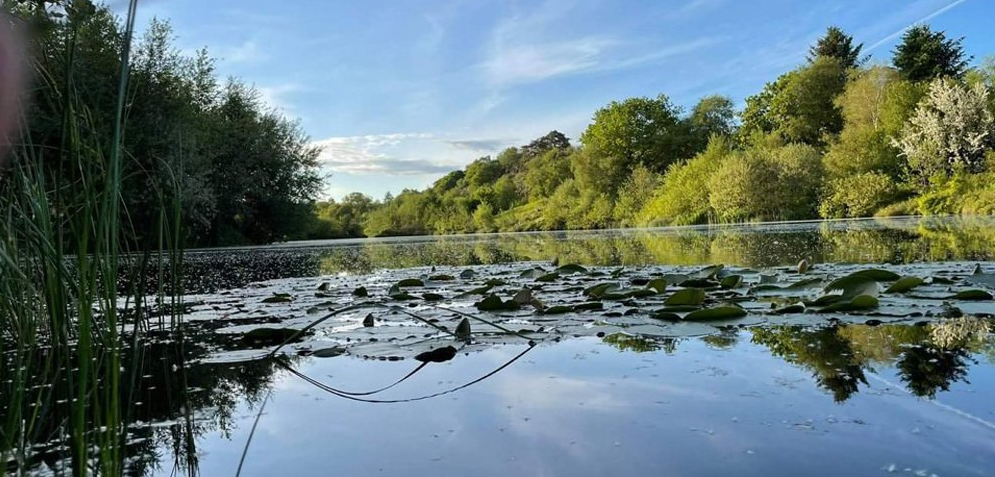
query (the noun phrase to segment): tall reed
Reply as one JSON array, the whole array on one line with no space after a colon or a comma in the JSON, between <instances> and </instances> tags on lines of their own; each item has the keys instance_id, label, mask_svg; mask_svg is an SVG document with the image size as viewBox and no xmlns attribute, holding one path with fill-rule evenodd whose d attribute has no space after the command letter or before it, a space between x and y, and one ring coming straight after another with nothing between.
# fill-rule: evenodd
<instances>
[{"instance_id":1,"label":"tall reed","mask_svg":"<svg viewBox=\"0 0 995 477\"><path fill-rule=\"evenodd\" d=\"M154 314L169 313L171 325L179 325L179 268L182 250L179 227L179 200L157 193L160 207L157 250L131 251L125 238L132 235L120 191L129 167L123 143L129 93L130 49L138 0L130 0L126 19L111 137L106 138L73 79L76 62L76 30L66 37L64 82L35 65L36 88L49 88L60 118L58 146L31 144L27 138L13 147L10 168L2 172L0 203L0 473L24 474L41 461L76 475L121 475L127 472L127 435L134 411L134 400L128 398L139 384L143 337ZM166 285L160 278L158 290L145 290L143 277L151 270L176 282ZM39 443L52 443L46 456L40 458L30 446ZM21 137L30 138L28 117L24 117ZM120 290L120 277L132 275L129 288ZM54 157L57 167L49 167Z\"/></svg>"}]
</instances>

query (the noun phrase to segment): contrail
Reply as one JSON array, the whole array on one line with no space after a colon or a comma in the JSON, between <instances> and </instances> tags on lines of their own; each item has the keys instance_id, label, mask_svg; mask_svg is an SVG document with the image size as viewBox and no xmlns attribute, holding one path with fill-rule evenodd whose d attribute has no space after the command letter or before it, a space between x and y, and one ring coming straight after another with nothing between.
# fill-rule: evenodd
<instances>
[{"instance_id":1,"label":"contrail","mask_svg":"<svg viewBox=\"0 0 995 477\"><path fill-rule=\"evenodd\" d=\"M947 404L942 403L935 399L930 399L925 401L938 407L993 430L995 430L995 424L982 418L956 408ZM893 383L882 377L874 373L869 373L867 376L894 388L899 389L903 389L903 387L897 384ZM910 391L906 390L909 394L913 394Z\"/></svg>"},{"instance_id":2,"label":"contrail","mask_svg":"<svg viewBox=\"0 0 995 477\"><path fill-rule=\"evenodd\" d=\"M908 29L914 26L928 21L935 17L944 13L949 10L966 1L967 0L956 0L924 17L896 31L873 44L864 50L865 52L869 52L874 49L904 33Z\"/></svg>"}]
</instances>

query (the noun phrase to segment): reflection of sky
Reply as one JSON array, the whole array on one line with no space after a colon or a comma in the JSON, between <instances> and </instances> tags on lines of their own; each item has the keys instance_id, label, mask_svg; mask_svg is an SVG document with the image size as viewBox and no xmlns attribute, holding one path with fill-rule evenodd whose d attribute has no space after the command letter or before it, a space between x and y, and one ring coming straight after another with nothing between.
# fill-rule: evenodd
<instances>
[{"instance_id":1,"label":"reflection of sky","mask_svg":"<svg viewBox=\"0 0 995 477\"><path fill-rule=\"evenodd\" d=\"M728 351L717 351L696 340L681 343L675 354L622 352L585 338L536 348L506 370L468 389L434 399L402 404L370 404L347 401L322 393L298 379L281 379L256 432L242 475L794 475L803 469L807 475L873 475L894 464L896 469L926 470L937 475L982 475L995 467L995 431L948 409L995 421L995 370L988 362L972 366L968 383L958 383L937 397L944 407L909 395L904 389L886 384L899 382L889 368L842 405L834 403L831 395L817 388L807 370L789 364L744 340ZM429 366L416 377L378 397L385 399L417 396L459 385L485 374L522 350L508 345L458 357L450 363ZM313 360L304 370L321 382L355 391L376 388L408 372L415 363L334 358ZM200 441L202 475L230 475L236 466L255 413L245 410L230 441L208 435Z\"/></svg>"}]
</instances>

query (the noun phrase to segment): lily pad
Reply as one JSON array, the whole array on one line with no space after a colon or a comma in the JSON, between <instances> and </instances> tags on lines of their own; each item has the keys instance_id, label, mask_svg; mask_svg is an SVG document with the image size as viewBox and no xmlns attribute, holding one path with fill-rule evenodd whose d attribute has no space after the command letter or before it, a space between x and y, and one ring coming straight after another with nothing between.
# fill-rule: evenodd
<instances>
[{"instance_id":1,"label":"lily pad","mask_svg":"<svg viewBox=\"0 0 995 477\"><path fill-rule=\"evenodd\" d=\"M420 287L424 286L424 282L422 280L414 278L407 278L409 279L404 279L397 282L396 285L398 288L411 287Z\"/></svg>"},{"instance_id":2,"label":"lily pad","mask_svg":"<svg viewBox=\"0 0 995 477\"><path fill-rule=\"evenodd\" d=\"M666 290L668 283L665 278L656 278L649 281L646 285L647 288L653 290L658 294L662 293Z\"/></svg>"},{"instance_id":3,"label":"lily pad","mask_svg":"<svg viewBox=\"0 0 995 477\"><path fill-rule=\"evenodd\" d=\"M906 276L899 279L885 290L885 293L904 293L914 288L923 284L925 281L917 277Z\"/></svg>"},{"instance_id":4,"label":"lily pad","mask_svg":"<svg viewBox=\"0 0 995 477\"><path fill-rule=\"evenodd\" d=\"M511 311L520 309L520 304L514 300L503 300L496 295L492 294L489 295L481 301L474 304L477 309L483 311Z\"/></svg>"},{"instance_id":5,"label":"lily pad","mask_svg":"<svg viewBox=\"0 0 995 477\"><path fill-rule=\"evenodd\" d=\"M739 307L733 306L719 306L715 307L709 308L694 311L683 317L684 321L701 321L716 320L740 318L747 315L747 311Z\"/></svg>"},{"instance_id":6,"label":"lily pad","mask_svg":"<svg viewBox=\"0 0 995 477\"><path fill-rule=\"evenodd\" d=\"M729 275L723 278L720 283L720 287L723 289L733 289L739 287L743 281L743 276L734 274L733 275Z\"/></svg>"},{"instance_id":7,"label":"lily pad","mask_svg":"<svg viewBox=\"0 0 995 477\"><path fill-rule=\"evenodd\" d=\"M428 362L439 363L452 360L457 355L457 349L452 346L446 346L421 353L415 356L414 359L421 362Z\"/></svg>"},{"instance_id":8,"label":"lily pad","mask_svg":"<svg viewBox=\"0 0 995 477\"><path fill-rule=\"evenodd\" d=\"M566 275L573 274L588 274L588 269L582 266L575 264L568 264L558 267L556 270L557 273Z\"/></svg>"},{"instance_id":9,"label":"lily pad","mask_svg":"<svg viewBox=\"0 0 995 477\"><path fill-rule=\"evenodd\" d=\"M293 298L288 294L274 294L274 295L266 298L262 300L262 303L285 303L292 302Z\"/></svg>"},{"instance_id":10,"label":"lily pad","mask_svg":"<svg viewBox=\"0 0 995 477\"><path fill-rule=\"evenodd\" d=\"M706 294L702 289L692 288L688 288L676 292L664 301L664 305L699 305L704 302Z\"/></svg>"},{"instance_id":11,"label":"lily pad","mask_svg":"<svg viewBox=\"0 0 995 477\"><path fill-rule=\"evenodd\" d=\"M963 300L993 300L993 295L983 290L972 289L970 290L964 290L956 293L948 298L950 299Z\"/></svg>"}]
</instances>

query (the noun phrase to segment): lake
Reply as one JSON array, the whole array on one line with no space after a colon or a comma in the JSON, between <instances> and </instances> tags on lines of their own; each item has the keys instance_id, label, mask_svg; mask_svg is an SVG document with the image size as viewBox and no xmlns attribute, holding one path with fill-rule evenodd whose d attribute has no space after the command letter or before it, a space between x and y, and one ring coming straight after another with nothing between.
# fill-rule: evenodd
<instances>
[{"instance_id":1,"label":"lake","mask_svg":"<svg viewBox=\"0 0 995 477\"><path fill-rule=\"evenodd\" d=\"M330 241L188 252L185 258L185 341L154 329L141 352L142 379L128 398L135 404L128 467L136 474L234 475L241 463L241 475L844 475L985 476L995 471L995 218L901 218L731 226ZM65 452L57 440L37 444L36 471L58 469Z\"/></svg>"}]
</instances>

